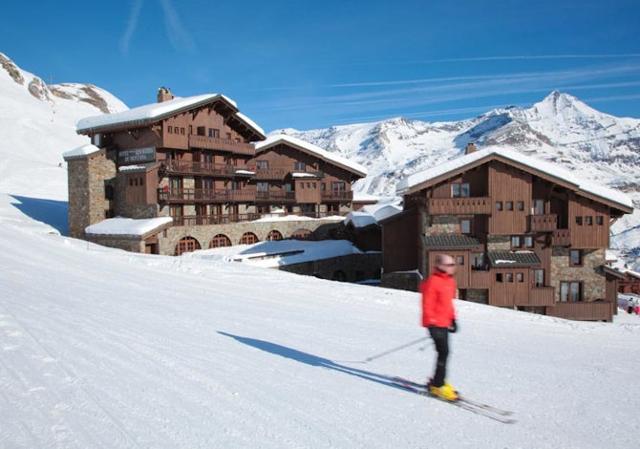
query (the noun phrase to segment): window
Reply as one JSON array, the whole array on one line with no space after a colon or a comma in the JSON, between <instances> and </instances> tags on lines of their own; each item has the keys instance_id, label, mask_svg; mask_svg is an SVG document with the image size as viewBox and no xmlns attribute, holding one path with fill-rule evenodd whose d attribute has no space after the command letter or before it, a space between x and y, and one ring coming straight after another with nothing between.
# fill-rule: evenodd
<instances>
[{"instance_id":1,"label":"window","mask_svg":"<svg viewBox=\"0 0 640 449\"><path fill-rule=\"evenodd\" d=\"M596 224L600 226L603 225L603 216L596 216Z\"/></svg>"},{"instance_id":2,"label":"window","mask_svg":"<svg viewBox=\"0 0 640 449\"><path fill-rule=\"evenodd\" d=\"M516 282L521 283L525 282L524 281L524 274L521 272L517 272L516 275Z\"/></svg>"},{"instance_id":3,"label":"window","mask_svg":"<svg viewBox=\"0 0 640 449\"><path fill-rule=\"evenodd\" d=\"M226 138L227 140L231 140L232 136L231 137L231 133L226 133Z\"/></svg>"},{"instance_id":4,"label":"window","mask_svg":"<svg viewBox=\"0 0 640 449\"><path fill-rule=\"evenodd\" d=\"M517 210L520 211L524 211L524 203L523 201L519 201L515 204L517 205Z\"/></svg>"},{"instance_id":5,"label":"window","mask_svg":"<svg viewBox=\"0 0 640 449\"><path fill-rule=\"evenodd\" d=\"M544 215L544 200L542 199L534 199L533 202L533 214L536 215Z\"/></svg>"},{"instance_id":6,"label":"window","mask_svg":"<svg viewBox=\"0 0 640 449\"><path fill-rule=\"evenodd\" d=\"M168 126L168 133L172 133L173 129L173 128L172 126Z\"/></svg>"},{"instance_id":7,"label":"window","mask_svg":"<svg viewBox=\"0 0 640 449\"><path fill-rule=\"evenodd\" d=\"M180 133L181 135L185 135L185 128L183 127L180 128Z\"/></svg>"},{"instance_id":8,"label":"window","mask_svg":"<svg viewBox=\"0 0 640 449\"><path fill-rule=\"evenodd\" d=\"M569 254L570 262L570 266L581 266L582 264L582 251L580 250L570 250L570 256Z\"/></svg>"},{"instance_id":9,"label":"window","mask_svg":"<svg viewBox=\"0 0 640 449\"><path fill-rule=\"evenodd\" d=\"M559 302L582 302L582 282L572 281L574 282L560 282L560 295Z\"/></svg>"},{"instance_id":10,"label":"window","mask_svg":"<svg viewBox=\"0 0 640 449\"><path fill-rule=\"evenodd\" d=\"M585 216L584 221L585 219L585 225L590 226L594 225L593 224L593 217L591 216Z\"/></svg>"},{"instance_id":11,"label":"window","mask_svg":"<svg viewBox=\"0 0 640 449\"><path fill-rule=\"evenodd\" d=\"M211 128L210 127L208 131L209 133L209 137L215 138L219 138L220 136L220 134L219 129Z\"/></svg>"},{"instance_id":12,"label":"window","mask_svg":"<svg viewBox=\"0 0 640 449\"><path fill-rule=\"evenodd\" d=\"M582 221L583 223L582 216L576 216L575 219L576 219L576 223L578 226L582 226Z\"/></svg>"},{"instance_id":13,"label":"window","mask_svg":"<svg viewBox=\"0 0 640 449\"><path fill-rule=\"evenodd\" d=\"M209 248L227 247L231 246L231 241L226 235L222 234L216 234L211 240L209 244Z\"/></svg>"},{"instance_id":14,"label":"window","mask_svg":"<svg viewBox=\"0 0 640 449\"><path fill-rule=\"evenodd\" d=\"M512 236L511 239L511 244L512 248L520 248L522 245L521 237L519 236Z\"/></svg>"},{"instance_id":15,"label":"window","mask_svg":"<svg viewBox=\"0 0 640 449\"><path fill-rule=\"evenodd\" d=\"M524 236L524 246L528 248L532 248L534 247L534 243L533 236Z\"/></svg>"},{"instance_id":16,"label":"window","mask_svg":"<svg viewBox=\"0 0 640 449\"><path fill-rule=\"evenodd\" d=\"M201 136L205 136L205 132L206 128L203 126L198 126L196 132L197 130L197 135Z\"/></svg>"},{"instance_id":17,"label":"window","mask_svg":"<svg viewBox=\"0 0 640 449\"><path fill-rule=\"evenodd\" d=\"M508 211L512 211L513 209L513 202L511 201L507 201L505 204L505 209Z\"/></svg>"},{"instance_id":18,"label":"window","mask_svg":"<svg viewBox=\"0 0 640 449\"><path fill-rule=\"evenodd\" d=\"M471 255L471 265L473 269L478 270L484 270L486 267L485 261L485 257L484 253L476 253Z\"/></svg>"},{"instance_id":19,"label":"window","mask_svg":"<svg viewBox=\"0 0 640 449\"><path fill-rule=\"evenodd\" d=\"M503 282L503 274L501 273L496 273L496 282L501 283Z\"/></svg>"},{"instance_id":20,"label":"window","mask_svg":"<svg viewBox=\"0 0 640 449\"><path fill-rule=\"evenodd\" d=\"M256 166L258 170L267 170L269 167L269 161L265 160L260 160L256 161Z\"/></svg>"},{"instance_id":21,"label":"window","mask_svg":"<svg viewBox=\"0 0 640 449\"><path fill-rule=\"evenodd\" d=\"M535 287L540 287L544 286L544 269L535 269L534 272L534 283Z\"/></svg>"},{"instance_id":22,"label":"window","mask_svg":"<svg viewBox=\"0 0 640 449\"><path fill-rule=\"evenodd\" d=\"M269 183L265 182L259 182L256 184L256 188L257 192L268 192L269 190Z\"/></svg>"},{"instance_id":23,"label":"window","mask_svg":"<svg viewBox=\"0 0 640 449\"><path fill-rule=\"evenodd\" d=\"M502 211L503 209L503 203L501 201L497 201L496 204L496 210L498 211Z\"/></svg>"},{"instance_id":24,"label":"window","mask_svg":"<svg viewBox=\"0 0 640 449\"><path fill-rule=\"evenodd\" d=\"M514 281L513 273L505 273L505 278L506 282L511 283L515 282Z\"/></svg>"},{"instance_id":25,"label":"window","mask_svg":"<svg viewBox=\"0 0 640 449\"><path fill-rule=\"evenodd\" d=\"M451 193L453 198L465 197L469 197L470 195L470 188L468 183L454 183L452 184L451 185Z\"/></svg>"},{"instance_id":26,"label":"window","mask_svg":"<svg viewBox=\"0 0 640 449\"><path fill-rule=\"evenodd\" d=\"M189 133L190 135L193 134L193 126L191 125L189 125L188 130L189 128Z\"/></svg>"},{"instance_id":27,"label":"window","mask_svg":"<svg viewBox=\"0 0 640 449\"><path fill-rule=\"evenodd\" d=\"M322 183L321 184L321 191L324 192L326 191L326 183L324 182Z\"/></svg>"},{"instance_id":28,"label":"window","mask_svg":"<svg viewBox=\"0 0 640 449\"><path fill-rule=\"evenodd\" d=\"M462 266L464 265L464 256L456 256L456 264Z\"/></svg>"},{"instance_id":29,"label":"window","mask_svg":"<svg viewBox=\"0 0 640 449\"><path fill-rule=\"evenodd\" d=\"M306 169L306 164L303 162L296 161L294 164L294 170L297 171L305 171Z\"/></svg>"},{"instance_id":30,"label":"window","mask_svg":"<svg viewBox=\"0 0 640 449\"><path fill-rule=\"evenodd\" d=\"M463 234L467 234L471 233L471 220L469 219L463 219L461 220L460 221L460 225L461 233Z\"/></svg>"}]
</instances>

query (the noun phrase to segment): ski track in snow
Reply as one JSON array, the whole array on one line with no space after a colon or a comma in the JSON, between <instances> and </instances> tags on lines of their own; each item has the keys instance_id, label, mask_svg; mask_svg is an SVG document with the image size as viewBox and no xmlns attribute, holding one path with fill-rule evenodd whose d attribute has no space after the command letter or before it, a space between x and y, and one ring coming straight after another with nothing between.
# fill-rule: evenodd
<instances>
[{"instance_id":1,"label":"ski track in snow","mask_svg":"<svg viewBox=\"0 0 640 449\"><path fill-rule=\"evenodd\" d=\"M109 249L48 233L51 229L22 215L5 195L0 200L0 307L0 448L298 448L478 447L563 448L636 448L635 429L640 386L633 382L640 367L637 339L640 327L628 317L620 324L574 322L458 302L461 332L452 336L451 381L469 398L514 411L518 423L507 426L438 401L408 393L390 385L394 376L423 381L433 368L434 358L430 342L364 364L357 361L425 334L418 325L419 301L414 293L343 284L275 271L189 256L179 258L139 255Z\"/></svg>"}]
</instances>

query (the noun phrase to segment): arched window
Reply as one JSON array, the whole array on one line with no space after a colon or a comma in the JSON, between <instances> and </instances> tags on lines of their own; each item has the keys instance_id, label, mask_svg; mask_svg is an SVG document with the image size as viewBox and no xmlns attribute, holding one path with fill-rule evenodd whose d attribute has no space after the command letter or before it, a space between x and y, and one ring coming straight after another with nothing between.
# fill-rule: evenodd
<instances>
[{"instance_id":1,"label":"arched window","mask_svg":"<svg viewBox=\"0 0 640 449\"><path fill-rule=\"evenodd\" d=\"M277 230L271 230L267 236L267 240L270 241L276 241L281 240L283 239L283 235Z\"/></svg>"},{"instance_id":2,"label":"arched window","mask_svg":"<svg viewBox=\"0 0 640 449\"><path fill-rule=\"evenodd\" d=\"M242 236L240 240L240 244L253 244L259 242L259 241L258 237L253 233L251 232L247 232L242 235Z\"/></svg>"},{"instance_id":3,"label":"arched window","mask_svg":"<svg viewBox=\"0 0 640 449\"><path fill-rule=\"evenodd\" d=\"M299 240L311 240L312 238L312 231L305 229L300 228L302 229L298 229L292 233L291 238Z\"/></svg>"},{"instance_id":4,"label":"arched window","mask_svg":"<svg viewBox=\"0 0 640 449\"><path fill-rule=\"evenodd\" d=\"M201 249L199 242L193 237L188 236L181 239L176 246L175 251L175 255L178 256L184 253L190 252Z\"/></svg>"},{"instance_id":5,"label":"arched window","mask_svg":"<svg viewBox=\"0 0 640 449\"><path fill-rule=\"evenodd\" d=\"M209 244L209 248L228 247L232 245L231 240L226 235L222 234L216 234L212 239Z\"/></svg>"}]
</instances>

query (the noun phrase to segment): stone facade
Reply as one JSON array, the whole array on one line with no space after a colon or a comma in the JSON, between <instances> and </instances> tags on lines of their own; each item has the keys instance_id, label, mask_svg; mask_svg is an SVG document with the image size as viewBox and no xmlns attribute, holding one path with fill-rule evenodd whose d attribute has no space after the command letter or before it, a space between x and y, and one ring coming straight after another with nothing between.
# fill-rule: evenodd
<instances>
[{"instance_id":1,"label":"stone facade","mask_svg":"<svg viewBox=\"0 0 640 449\"><path fill-rule=\"evenodd\" d=\"M191 237L197 240L202 249L208 249L210 242L215 235L222 234L228 237L233 245L238 245L243 234L250 231L255 234L259 241L265 241L272 230L278 230L284 238L289 238L296 230L305 229L311 231L315 240L332 238L334 233L339 227L341 222L317 219L313 220L244 222L215 225L177 226L169 228L159 234L159 253L166 255L173 255L177 244L183 237Z\"/></svg>"},{"instance_id":2,"label":"stone facade","mask_svg":"<svg viewBox=\"0 0 640 449\"><path fill-rule=\"evenodd\" d=\"M425 235L452 234L460 234L460 223L458 217L447 215L437 215L426 218Z\"/></svg>"},{"instance_id":3,"label":"stone facade","mask_svg":"<svg viewBox=\"0 0 640 449\"><path fill-rule=\"evenodd\" d=\"M104 246L120 249L132 252L144 252L144 248L145 246L144 241L138 238L122 236L120 237L112 236L90 235L86 235L85 240Z\"/></svg>"},{"instance_id":4,"label":"stone facade","mask_svg":"<svg viewBox=\"0 0 640 449\"><path fill-rule=\"evenodd\" d=\"M412 291L417 292L419 289L419 285L422 279L421 275L416 271L412 271L410 272L399 272L383 273L381 279L381 286L387 288Z\"/></svg>"},{"instance_id":5,"label":"stone facade","mask_svg":"<svg viewBox=\"0 0 640 449\"><path fill-rule=\"evenodd\" d=\"M84 238L84 228L90 225L104 220L111 209L111 200L107 198L107 188L112 185L117 172L114 162L107 158L106 151L102 150L91 154L68 159L68 179L69 201L68 215L70 236L77 238Z\"/></svg>"},{"instance_id":6,"label":"stone facade","mask_svg":"<svg viewBox=\"0 0 640 449\"><path fill-rule=\"evenodd\" d=\"M511 251L511 241L510 236L498 235L487 235L487 251Z\"/></svg>"},{"instance_id":7,"label":"stone facade","mask_svg":"<svg viewBox=\"0 0 640 449\"><path fill-rule=\"evenodd\" d=\"M583 301L588 302L606 299L606 279L604 274L601 269L601 266L605 265L605 248L590 250L582 250L582 266L569 266L569 248L559 247L554 247L552 252L551 261L551 276L550 285L555 288L556 301L559 301L560 295L560 282L565 281L581 281L583 284Z\"/></svg>"},{"instance_id":8,"label":"stone facade","mask_svg":"<svg viewBox=\"0 0 640 449\"><path fill-rule=\"evenodd\" d=\"M280 267L280 270L297 274L314 276L319 278L333 280L349 282L357 282L372 279L380 279L380 274L382 261L382 257L381 253L367 253L363 254L354 254L309 262L284 266Z\"/></svg>"}]
</instances>

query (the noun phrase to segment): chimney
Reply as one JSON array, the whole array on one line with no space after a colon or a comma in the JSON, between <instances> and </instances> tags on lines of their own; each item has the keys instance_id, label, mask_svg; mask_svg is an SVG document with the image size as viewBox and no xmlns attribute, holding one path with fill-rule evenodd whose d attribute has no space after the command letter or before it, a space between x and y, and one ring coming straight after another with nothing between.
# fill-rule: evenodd
<instances>
[{"instance_id":1,"label":"chimney","mask_svg":"<svg viewBox=\"0 0 640 449\"><path fill-rule=\"evenodd\" d=\"M163 86L158 89L157 96L157 102L159 103L167 101L172 100L174 97L170 90L170 89L167 88Z\"/></svg>"},{"instance_id":2,"label":"chimney","mask_svg":"<svg viewBox=\"0 0 640 449\"><path fill-rule=\"evenodd\" d=\"M470 154L476 151L477 151L476 145L473 143L471 142L467 144L465 148L465 154Z\"/></svg>"}]
</instances>

